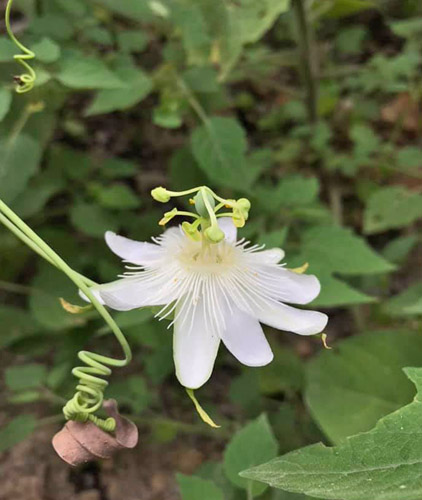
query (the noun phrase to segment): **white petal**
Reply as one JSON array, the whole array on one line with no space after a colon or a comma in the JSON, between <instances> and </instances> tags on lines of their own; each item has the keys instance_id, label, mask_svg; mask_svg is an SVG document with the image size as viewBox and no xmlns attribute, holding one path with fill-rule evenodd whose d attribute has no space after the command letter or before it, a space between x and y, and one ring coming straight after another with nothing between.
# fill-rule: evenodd
<instances>
[{"instance_id":1,"label":"white petal","mask_svg":"<svg viewBox=\"0 0 422 500\"><path fill-rule=\"evenodd\" d=\"M274 303L263 307L258 310L258 318L260 322L277 329L291 332L303 335L311 335L321 333L324 329L327 323L328 319L327 315L321 312L297 309L281 303Z\"/></svg>"},{"instance_id":2,"label":"white petal","mask_svg":"<svg viewBox=\"0 0 422 500\"><path fill-rule=\"evenodd\" d=\"M104 305L104 302L100 295L100 293L99 286L95 287L90 287L90 291L101 304ZM79 296L84 300L88 302L90 302L90 298L89 300L88 298L82 290L79 290Z\"/></svg>"},{"instance_id":3,"label":"white petal","mask_svg":"<svg viewBox=\"0 0 422 500\"><path fill-rule=\"evenodd\" d=\"M271 282L275 284L276 282L276 298L281 301L296 304L307 304L315 299L319 295L321 288L320 283L316 276L312 275L300 274L287 270L278 268L280 269L275 270Z\"/></svg>"},{"instance_id":4,"label":"white petal","mask_svg":"<svg viewBox=\"0 0 422 500\"><path fill-rule=\"evenodd\" d=\"M116 310L122 311L126 311L142 307L168 304L177 299L176 287L172 286L163 287L161 281L151 282L134 278L124 278L111 283L100 285L98 288L100 295L106 305Z\"/></svg>"},{"instance_id":5,"label":"white petal","mask_svg":"<svg viewBox=\"0 0 422 500\"><path fill-rule=\"evenodd\" d=\"M237 236L237 229L233 222L232 218L230 217L223 217L218 219L218 223L220 228L225 234L225 241L232 244L236 242Z\"/></svg>"},{"instance_id":6,"label":"white petal","mask_svg":"<svg viewBox=\"0 0 422 500\"><path fill-rule=\"evenodd\" d=\"M141 265L146 265L159 259L162 254L162 249L160 246L147 242L138 242L116 234L108 230L105 235L106 243L113 252L124 260Z\"/></svg>"},{"instance_id":7,"label":"white petal","mask_svg":"<svg viewBox=\"0 0 422 500\"><path fill-rule=\"evenodd\" d=\"M173 348L174 359L176 370L176 375L180 383L187 388L196 389L200 387L208 380L211 375L218 350L220 339L216 333L212 333L207 327L204 312L204 304L201 299L194 309L191 316L187 319L183 316L178 314L181 304L176 311L176 317L174 329Z\"/></svg>"},{"instance_id":8,"label":"white petal","mask_svg":"<svg viewBox=\"0 0 422 500\"><path fill-rule=\"evenodd\" d=\"M271 348L257 319L254 318L236 308L233 312L226 317L226 329L221 335L221 339L229 351L242 363L248 366L264 366L270 363L273 359L273 354Z\"/></svg>"},{"instance_id":9,"label":"white petal","mask_svg":"<svg viewBox=\"0 0 422 500\"><path fill-rule=\"evenodd\" d=\"M264 264L277 264L284 258L285 254L285 253L282 249L278 248L272 248L270 249L264 250L259 252L255 254L257 258L258 259Z\"/></svg>"}]
</instances>

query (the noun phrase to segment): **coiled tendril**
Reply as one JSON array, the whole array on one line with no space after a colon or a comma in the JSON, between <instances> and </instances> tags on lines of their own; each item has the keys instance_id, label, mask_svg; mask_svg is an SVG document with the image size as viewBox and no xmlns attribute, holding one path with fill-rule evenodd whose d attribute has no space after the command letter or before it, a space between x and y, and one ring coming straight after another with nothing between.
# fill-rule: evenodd
<instances>
[{"instance_id":1,"label":"coiled tendril","mask_svg":"<svg viewBox=\"0 0 422 500\"><path fill-rule=\"evenodd\" d=\"M15 77L16 84L16 93L24 93L29 91L33 88L36 78L36 74L34 70L27 61L35 58L35 53L23 45L15 36L12 31L10 24L10 16L13 0L8 0L5 12L5 22L8 35L16 46L21 49L24 54L20 54L14 55L14 60L16 61L24 67L26 71L20 75Z\"/></svg>"},{"instance_id":2,"label":"coiled tendril","mask_svg":"<svg viewBox=\"0 0 422 500\"><path fill-rule=\"evenodd\" d=\"M101 376L106 377L111 375L112 370L106 365L115 366L118 361L98 354L86 351L80 351L78 354L79 359L88 366L74 368L71 373L80 380L76 388L76 391L72 399L67 402L63 409L64 416L68 420L74 420L84 422L89 420L99 427L108 432L114 431L116 423L113 418L102 419L94 415L94 412L101 408L104 397L103 393L109 382L98 377Z\"/></svg>"},{"instance_id":3,"label":"coiled tendril","mask_svg":"<svg viewBox=\"0 0 422 500\"><path fill-rule=\"evenodd\" d=\"M51 264L66 274L85 295L101 315L115 336L123 350L124 359L115 359L86 351L80 351L77 356L86 366L73 368L72 374L79 379L75 394L67 403L63 409L65 419L83 422L90 421L105 431L112 432L117 424L113 418L102 419L93 414L102 406L104 397L103 392L108 385L107 381L99 377L108 377L111 373L110 367L123 367L128 365L132 357L131 349L122 332L109 313L92 292L91 287L96 285L95 283L75 271L15 213L0 199L0 222L28 246Z\"/></svg>"}]
</instances>

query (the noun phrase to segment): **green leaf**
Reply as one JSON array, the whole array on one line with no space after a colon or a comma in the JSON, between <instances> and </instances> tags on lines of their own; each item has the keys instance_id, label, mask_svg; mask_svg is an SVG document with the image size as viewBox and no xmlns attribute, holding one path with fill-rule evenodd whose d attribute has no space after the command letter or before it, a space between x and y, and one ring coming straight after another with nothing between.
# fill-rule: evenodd
<instances>
[{"instance_id":1,"label":"green leaf","mask_svg":"<svg viewBox=\"0 0 422 500\"><path fill-rule=\"evenodd\" d=\"M333 350L323 352L308 365L307 376L306 400L314 418L331 441L339 442L348 436L371 429L381 417L410 402L413 395L413 386L402 373L402 367L418 364L422 355L422 337L418 332L400 331L390 331L366 333L343 341L335 345Z\"/></svg>"},{"instance_id":2,"label":"green leaf","mask_svg":"<svg viewBox=\"0 0 422 500\"><path fill-rule=\"evenodd\" d=\"M342 275L358 275L384 273L393 271L395 267L374 251L363 238L353 233L351 229L337 226L315 226L305 232L302 241L302 248L305 255L305 260L309 262L312 270L321 269L329 270L333 272L337 272Z\"/></svg>"},{"instance_id":3,"label":"green leaf","mask_svg":"<svg viewBox=\"0 0 422 500\"><path fill-rule=\"evenodd\" d=\"M151 394L149 391L144 378L140 376L133 376L129 377L126 377L125 380L113 382L107 390L107 397L115 398L120 402L130 407L136 415L140 414L151 404Z\"/></svg>"},{"instance_id":4,"label":"green leaf","mask_svg":"<svg viewBox=\"0 0 422 500\"><path fill-rule=\"evenodd\" d=\"M211 481L195 476L188 476L181 474L177 474L176 477L180 490L182 500L197 500L201 499L206 500L224 500L223 492L216 484Z\"/></svg>"},{"instance_id":5,"label":"green leaf","mask_svg":"<svg viewBox=\"0 0 422 500\"><path fill-rule=\"evenodd\" d=\"M343 28L339 33L336 38L336 46L337 50L346 54L359 54L362 50L362 46L367 34L367 30L361 26L356 25L349 28Z\"/></svg>"},{"instance_id":6,"label":"green leaf","mask_svg":"<svg viewBox=\"0 0 422 500\"><path fill-rule=\"evenodd\" d=\"M5 374L5 382L8 388L13 391L21 391L35 388L40 386L45 382L47 373L46 367L40 364L26 364L28 365L14 366L6 369Z\"/></svg>"},{"instance_id":7,"label":"green leaf","mask_svg":"<svg viewBox=\"0 0 422 500\"><path fill-rule=\"evenodd\" d=\"M208 119L205 124L195 130L192 135L191 140L192 152L200 167L206 174L211 181L220 186L239 187L239 183L242 182L242 187L247 187L247 172L245 169L246 160L245 155L247 147L246 134L236 120L232 118L213 117Z\"/></svg>"},{"instance_id":8,"label":"green leaf","mask_svg":"<svg viewBox=\"0 0 422 500\"><path fill-rule=\"evenodd\" d=\"M371 127L361 124L357 124L351 127L350 134L351 138L354 143L354 156L360 161L364 161L368 160L371 155L378 149L380 144L380 140Z\"/></svg>"},{"instance_id":9,"label":"green leaf","mask_svg":"<svg viewBox=\"0 0 422 500\"><path fill-rule=\"evenodd\" d=\"M338 18L348 16L354 14L363 10L374 8L374 2L369 0L334 0L328 3L329 9L324 14L329 17Z\"/></svg>"},{"instance_id":10,"label":"green leaf","mask_svg":"<svg viewBox=\"0 0 422 500\"><path fill-rule=\"evenodd\" d=\"M89 116L112 112L112 111L129 109L145 98L150 92L152 88L152 81L143 71L138 68L128 59L122 57L117 63L114 69L114 73L125 83L125 88L112 90L102 90L98 92L85 114Z\"/></svg>"},{"instance_id":11,"label":"green leaf","mask_svg":"<svg viewBox=\"0 0 422 500\"><path fill-rule=\"evenodd\" d=\"M235 485L243 489L248 489L248 481L240 477L239 473L246 468L259 464L276 456L278 448L278 446L267 418L264 414L257 419L248 424L235 434L229 443L224 454L224 471L231 482ZM264 485L254 483L252 487L253 496L257 496L263 493L266 488Z\"/></svg>"},{"instance_id":12,"label":"green leaf","mask_svg":"<svg viewBox=\"0 0 422 500\"><path fill-rule=\"evenodd\" d=\"M422 314L422 283L416 283L392 298L384 302L382 309L387 315L394 317L405 317L418 316Z\"/></svg>"},{"instance_id":13,"label":"green leaf","mask_svg":"<svg viewBox=\"0 0 422 500\"><path fill-rule=\"evenodd\" d=\"M42 326L50 330L59 331L79 324L83 324L84 320L81 316L69 314L64 310L59 301L60 296L74 304L78 299L76 287L69 279L66 275L54 269L48 263L42 263L40 269L32 283L33 289L30 296L29 306L33 316Z\"/></svg>"},{"instance_id":14,"label":"green leaf","mask_svg":"<svg viewBox=\"0 0 422 500\"><path fill-rule=\"evenodd\" d=\"M21 218L28 218L38 213L42 210L49 199L59 192L64 189L65 183L63 179L56 170L46 170L30 181L26 189L16 198L12 204L13 210L18 213Z\"/></svg>"},{"instance_id":15,"label":"green leaf","mask_svg":"<svg viewBox=\"0 0 422 500\"><path fill-rule=\"evenodd\" d=\"M83 202L79 202L72 206L70 213L71 220L73 225L82 232L90 236L102 238L107 230L115 231L117 227L116 221L112 214L95 204L91 204Z\"/></svg>"},{"instance_id":16,"label":"green leaf","mask_svg":"<svg viewBox=\"0 0 422 500\"><path fill-rule=\"evenodd\" d=\"M36 58L44 63L51 63L56 61L60 56L60 46L50 39L45 36L42 40L32 46L32 50L36 53Z\"/></svg>"},{"instance_id":17,"label":"green leaf","mask_svg":"<svg viewBox=\"0 0 422 500\"><path fill-rule=\"evenodd\" d=\"M384 248L382 253L385 258L391 262L396 264L400 264L404 262L407 258L409 254L418 242L418 237L415 235L410 235L408 236L400 236L390 241Z\"/></svg>"},{"instance_id":18,"label":"green leaf","mask_svg":"<svg viewBox=\"0 0 422 500\"><path fill-rule=\"evenodd\" d=\"M12 100L12 92L6 88L4 87L5 88L0 88L0 122L2 121L8 112L10 108Z\"/></svg>"},{"instance_id":19,"label":"green leaf","mask_svg":"<svg viewBox=\"0 0 422 500\"><path fill-rule=\"evenodd\" d=\"M259 385L258 377L256 371L245 370L237 377L232 380L229 391L230 400L244 411L248 417L255 417L262 412L262 400Z\"/></svg>"},{"instance_id":20,"label":"green leaf","mask_svg":"<svg viewBox=\"0 0 422 500\"><path fill-rule=\"evenodd\" d=\"M0 323L1 327L0 332L0 348L6 347L21 338L35 334L39 329L39 325L34 324L33 318L23 309L11 306L0 305Z\"/></svg>"},{"instance_id":21,"label":"green leaf","mask_svg":"<svg viewBox=\"0 0 422 500\"><path fill-rule=\"evenodd\" d=\"M140 206L140 199L126 184L114 184L107 186L95 183L90 185L89 188L98 203L102 206L106 208L122 210L133 209Z\"/></svg>"},{"instance_id":22,"label":"green leaf","mask_svg":"<svg viewBox=\"0 0 422 500\"><path fill-rule=\"evenodd\" d=\"M265 245L268 248L283 248L285 242L287 237L288 231L288 227L286 226L281 229L276 230L269 232L264 233L259 239L260 243Z\"/></svg>"},{"instance_id":23,"label":"green leaf","mask_svg":"<svg viewBox=\"0 0 422 500\"><path fill-rule=\"evenodd\" d=\"M208 61L211 48L211 39L207 29L207 22L199 4L190 1L188 6L174 3L171 10L172 21L179 29L182 35L182 42L187 55L188 64L193 65L199 65L204 64Z\"/></svg>"},{"instance_id":24,"label":"green leaf","mask_svg":"<svg viewBox=\"0 0 422 500\"><path fill-rule=\"evenodd\" d=\"M115 0L97 0L97 3L109 9L113 12L120 15L128 17L130 20L135 21L147 22L152 19L152 14L151 9L147 0L126 0L123 2L115 2Z\"/></svg>"},{"instance_id":25,"label":"green leaf","mask_svg":"<svg viewBox=\"0 0 422 500\"><path fill-rule=\"evenodd\" d=\"M0 40L0 63L8 62L12 62L14 60L14 56L16 53L16 47L12 41L5 37L1 37Z\"/></svg>"},{"instance_id":26,"label":"green leaf","mask_svg":"<svg viewBox=\"0 0 422 500\"><path fill-rule=\"evenodd\" d=\"M261 392L266 395L285 393L292 393L302 390L304 379L304 374L303 363L297 354L292 350L275 344L273 349L274 351L274 361L268 365L259 369L258 374L260 384Z\"/></svg>"},{"instance_id":27,"label":"green leaf","mask_svg":"<svg viewBox=\"0 0 422 500\"><path fill-rule=\"evenodd\" d=\"M49 151L49 159L48 166L51 171L55 171L59 170L64 172L64 177L79 181L86 178L93 170L93 162L89 155L89 154L81 152L77 150L61 146L52 146Z\"/></svg>"},{"instance_id":28,"label":"green leaf","mask_svg":"<svg viewBox=\"0 0 422 500\"><path fill-rule=\"evenodd\" d=\"M414 146L407 146L402 148L397 151L397 164L400 168L409 169L417 168L421 166L422 148Z\"/></svg>"},{"instance_id":29,"label":"green leaf","mask_svg":"<svg viewBox=\"0 0 422 500\"><path fill-rule=\"evenodd\" d=\"M418 394L412 403L381 419L373 430L349 438L343 443L333 448L327 447L320 443L306 447L249 470L242 473L242 477L258 480L277 488L325 499L360 500L364 499L379 500L420 500L422 493L422 435L420 431L420 417L422 410L422 368L406 368L405 372L409 379L417 386Z\"/></svg>"},{"instance_id":30,"label":"green leaf","mask_svg":"<svg viewBox=\"0 0 422 500\"><path fill-rule=\"evenodd\" d=\"M81 54L72 54L62 59L59 72L56 74L56 78L65 86L74 89L120 89L128 86L99 59Z\"/></svg>"},{"instance_id":31,"label":"green leaf","mask_svg":"<svg viewBox=\"0 0 422 500\"><path fill-rule=\"evenodd\" d=\"M311 273L316 272L321 284L321 291L319 295L312 303L312 307L338 307L348 305L354 305L370 303L374 302L376 299L354 288L346 282L328 273L315 271L313 264L310 270Z\"/></svg>"},{"instance_id":32,"label":"green leaf","mask_svg":"<svg viewBox=\"0 0 422 500\"><path fill-rule=\"evenodd\" d=\"M211 93L216 92L220 89L217 80L217 73L213 67L207 66L202 67L198 66L188 69L183 75L183 79L186 84L195 92L204 93Z\"/></svg>"},{"instance_id":33,"label":"green leaf","mask_svg":"<svg viewBox=\"0 0 422 500\"><path fill-rule=\"evenodd\" d=\"M243 44L257 42L264 34L268 30L269 30L278 17L289 10L291 1L289 0L263 0L259 2L251 0L241 0L231 5L231 13L233 21L238 24L238 32L242 40Z\"/></svg>"},{"instance_id":34,"label":"green leaf","mask_svg":"<svg viewBox=\"0 0 422 500\"><path fill-rule=\"evenodd\" d=\"M41 157L41 149L40 144L31 137L23 134L11 139L4 138L0 143L0 198L6 203L11 203L19 194L23 192L31 177L37 172Z\"/></svg>"},{"instance_id":35,"label":"green leaf","mask_svg":"<svg viewBox=\"0 0 422 500\"><path fill-rule=\"evenodd\" d=\"M299 174L286 176L281 179L276 186L259 186L256 190L255 195L260 206L266 212L271 214L283 208L292 208L305 206L311 204L317 200L320 188L318 179L315 177L305 177Z\"/></svg>"},{"instance_id":36,"label":"green leaf","mask_svg":"<svg viewBox=\"0 0 422 500\"><path fill-rule=\"evenodd\" d=\"M364 229L365 233L370 234L381 232L390 229L398 228L406 226L414 222L422 216L422 195L412 192L401 186L392 186L379 189L372 193L367 204L364 215Z\"/></svg>"},{"instance_id":37,"label":"green leaf","mask_svg":"<svg viewBox=\"0 0 422 500\"><path fill-rule=\"evenodd\" d=\"M117 39L119 47L122 52L142 52L146 47L148 42L148 38L146 34L139 30L125 30L117 34Z\"/></svg>"},{"instance_id":38,"label":"green leaf","mask_svg":"<svg viewBox=\"0 0 422 500\"><path fill-rule=\"evenodd\" d=\"M289 260L288 265L293 268L301 265L305 262L309 263L310 267L308 272L317 275L321 282L321 293L313 303L316 307L324 306L324 307L366 303L374 301L374 299L351 286L335 275L354 276L392 272L396 268L373 250L363 238L353 233L351 229L337 226L316 225L304 233L302 237L301 254L291 261Z\"/></svg>"},{"instance_id":39,"label":"green leaf","mask_svg":"<svg viewBox=\"0 0 422 500\"><path fill-rule=\"evenodd\" d=\"M0 453L4 452L27 438L36 428L37 421L32 415L22 415L15 418L4 427L0 429Z\"/></svg>"}]
</instances>

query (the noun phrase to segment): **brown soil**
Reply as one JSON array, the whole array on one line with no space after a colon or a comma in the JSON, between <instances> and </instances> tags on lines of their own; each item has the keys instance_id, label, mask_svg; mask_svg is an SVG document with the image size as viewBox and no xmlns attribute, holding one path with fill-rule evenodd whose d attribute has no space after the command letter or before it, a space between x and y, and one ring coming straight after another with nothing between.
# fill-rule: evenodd
<instances>
[{"instance_id":1,"label":"brown soil","mask_svg":"<svg viewBox=\"0 0 422 500\"><path fill-rule=\"evenodd\" d=\"M56 426L49 426L39 430L26 440L0 456L0 500L122 500L123 496L127 500L180 500L174 473L192 474L205 460L216 458L215 445L201 438L200 446L197 438L192 436L180 438L171 443L160 444L147 442L149 436L145 433L140 435L140 442L134 450L125 450L117 454L110 460L88 464L82 467L73 468L64 463L55 453L51 445L51 438L58 429Z\"/></svg>"}]
</instances>

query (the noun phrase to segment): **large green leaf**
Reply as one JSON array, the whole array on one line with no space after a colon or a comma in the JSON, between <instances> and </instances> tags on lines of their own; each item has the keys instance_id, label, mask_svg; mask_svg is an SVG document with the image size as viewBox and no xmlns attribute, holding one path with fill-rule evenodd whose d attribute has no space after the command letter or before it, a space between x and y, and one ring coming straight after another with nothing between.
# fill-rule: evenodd
<instances>
[{"instance_id":1,"label":"large green leaf","mask_svg":"<svg viewBox=\"0 0 422 500\"><path fill-rule=\"evenodd\" d=\"M358 275L384 273L394 271L394 266L387 261L373 250L364 239L353 233L351 229L337 226L316 226L306 231L302 239L303 250L312 266L336 272L342 275Z\"/></svg>"},{"instance_id":2,"label":"large green leaf","mask_svg":"<svg viewBox=\"0 0 422 500\"><path fill-rule=\"evenodd\" d=\"M397 317L401 317L418 316L422 315L422 283L417 282L397 295L384 302L382 308L384 312L390 316Z\"/></svg>"},{"instance_id":3,"label":"large green leaf","mask_svg":"<svg viewBox=\"0 0 422 500\"><path fill-rule=\"evenodd\" d=\"M402 367L416 365L422 360L422 337L419 332L401 331L374 332L352 337L337 344L333 350L323 352L308 365L307 374L306 400L314 418L331 441L339 442L348 436L371 429L381 417L410 402L414 391L412 385L402 373Z\"/></svg>"},{"instance_id":4,"label":"large green leaf","mask_svg":"<svg viewBox=\"0 0 422 500\"><path fill-rule=\"evenodd\" d=\"M242 472L242 477L258 480L275 487L293 492L304 493L313 497L337 500L360 500L364 499L379 500L419 500L422 496L422 439L421 426L422 404L422 368L406 368L405 373L417 386L418 394L412 403L381 419L373 430L349 438L337 447L327 447L320 443L290 453L252 469Z\"/></svg>"},{"instance_id":5,"label":"large green leaf","mask_svg":"<svg viewBox=\"0 0 422 500\"><path fill-rule=\"evenodd\" d=\"M197 500L201 499L206 500L224 500L223 493L219 487L215 484L212 481L195 476L188 476L181 474L177 474L177 479L182 497L182 500Z\"/></svg>"},{"instance_id":6,"label":"large green leaf","mask_svg":"<svg viewBox=\"0 0 422 500\"><path fill-rule=\"evenodd\" d=\"M370 197L367 204L364 215L364 231L368 234L384 231L389 229L398 228L409 225L422 216L422 195L408 190L401 186L385 187L375 191Z\"/></svg>"},{"instance_id":7,"label":"large green leaf","mask_svg":"<svg viewBox=\"0 0 422 500\"><path fill-rule=\"evenodd\" d=\"M119 77L108 68L102 60L82 54L77 53L73 53L63 58L59 71L56 76L59 81L64 85L73 89L121 89L128 86Z\"/></svg>"},{"instance_id":8,"label":"large green leaf","mask_svg":"<svg viewBox=\"0 0 422 500\"><path fill-rule=\"evenodd\" d=\"M152 81L145 73L134 65L129 58L122 58L118 60L114 69L115 74L127 85L122 89L108 89L100 90L89 107L86 112L87 116L107 113L118 110L124 110L132 107L146 97L152 89Z\"/></svg>"},{"instance_id":9,"label":"large green leaf","mask_svg":"<svg viewBox=\"0 0 422 500\"><path fill-rule=\"evenodd\" d=\"M289 263L289 267L295 267L306 262L310 264L309 272L318 276L321 281L321 293L313 304L326 307L373 302L374 299L358 290L339 278L339 276L357 276L391 272L395 267L383 257L374 251L363 238L353 233L351 229L338 226L317 225L304 232L302 239L301 255Z\"/></svg>"},{"instance_id":10,"label":"large green leaf","mask_svg":"<svg viewBox=\"0 0 422 500\"><path fill-rule=\"evenodd\" d=\"M23 192L30 179L37 171L41 156L41 148L39 143L31 137L23 134L10 139L4 138L0 143L0 198L7 203L12 202L19 194Z\"/></svg>"},{"instance_id":11,"label":"large green leaf","mask_svg":"<svg viewBox=\"0 0 422 500\"><path fill-rule=\"evenodd\" d=\"M257 42L272 25L280 15L289 9L291 0L263 0L258 2L255 0L241 0L230 4L231 14L238 25L241 38L244 44Z\"/></svg>"},{"instance_id":12,"label":"large green leaf","mask_svg":"<svg viewBox=\"0 0 422 500\"><path fill-rule=\"evenodd\" d=\"M320 294L312 303L312 307L326 307L365 304L375 302L376 299L354 288L346 282L334 276L328 272L320 272L315 270L313 261L309 272L313 273L315 272L321 284L321 290Z\"/></svg>"},{"instance_id":13,"label":"large green leaf","mask_svg":"<svg viewBox=\"0 0 422 500\"><path fill-rule=\"evenodd\" d=\"M224 469L227 476L232 483L237 486L244 489L248 489L249 485L247 480L239 476L239 473L246 468L272 458L276 456L278 446L267 418L266 415L261 415L259 418L253 421L236 433L226 448L224 456ZM253 496L258 496L267 488L263 485L253 484L252 489Z\"/></svg>"},{"instance_id":14,"label":"large green leaf","mask_svg":"<svg viewBox=\"0 0 422 500\"><path fill-rule=\"evenodd\" d=\"M236 120L232 118L214 117L207 118L205 124L196 129L192 134L191 143L194 156L202 170L204 171L211 181L220 186L239 187L240 182L244 188L248 181L245 156L247 145L245 132Z\"/></svg>"}]
</instances>

